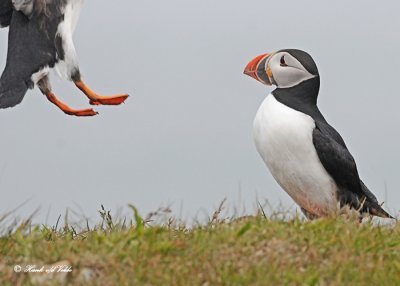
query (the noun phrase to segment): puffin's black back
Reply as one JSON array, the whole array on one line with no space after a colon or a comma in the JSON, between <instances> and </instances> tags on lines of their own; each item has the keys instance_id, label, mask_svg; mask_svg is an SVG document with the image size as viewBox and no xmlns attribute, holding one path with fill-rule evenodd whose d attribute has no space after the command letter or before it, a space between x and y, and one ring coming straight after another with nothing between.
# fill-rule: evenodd
<instances>
[{"instance_id":1,"label":"puffin's black back","mask_svg":"<svg viewBox=\"0 0 400 286\"><path fill-rule=\"evenodd\" d=\"M53 67L57 60L57 51L56 42L56 35L59 24L63 18L59 6L66 0L54 0L48 2L45 13L37 14L36 12L30 20L22 12L13 11L9 29L8 50L6 66L4 71L0 79L0 108L12 107L21 102L28 88L33 88L33 83L30 76L46 66ZM58 49L62 48L58 45Z\"/></svg>"}]
</instances>

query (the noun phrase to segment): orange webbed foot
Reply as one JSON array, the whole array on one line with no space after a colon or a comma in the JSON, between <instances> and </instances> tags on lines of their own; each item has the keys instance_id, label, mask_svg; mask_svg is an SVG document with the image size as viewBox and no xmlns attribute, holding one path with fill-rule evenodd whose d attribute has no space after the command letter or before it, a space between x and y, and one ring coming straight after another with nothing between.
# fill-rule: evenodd
<instances>
[{"instance_id":1,"label":"orange webbed foot","mask_svg":"<svg viewBox=\"0 0 400 286\"><path fill-rule=\"evenodd\" d=\"M127 94L120 94L122 95L106 96L97 96L90 99L89 103L92 105L118 105L125 102L125 100L130 96Z\"/></svg>"},{"instance_id":2,"label":"orange webbed foot","mask_svg":"<svg viewBox=\"0 0 400 286\"><path fill-rule=\"evenodd\" d=\"M73 109L58 99L53 93L49 91L45 94L48 100L54 104L64 112L65 114L70 115L82 117L83 116L94 116L98 114L97 112L90 108L86 109Z\"/></svg>"},{"instance_id":3,"label":"orange webbed foot","mask_svg":"<svg viewBox=\"0 0 400 286\"><path fill-rule=\"evenodd\" d=\"M90 101L89 101L91 105L118 105L122 103L127 99L129 95L127 94L121 94L109 96L101 96L96 93L93 91L80 80L76 81L75 80L75 85L88 97Z\"/></svg>"},{"instance_id":4,"label":"orange webbed foot","mask_svg":"<svg viewBox=\"0 0 400 286\"><path fill-rule=\"evenodd\" d=\"M94 116L98 114L99 113L90 108L86 109L74 110L73 109L67 110L63 110L64 112L65 113L69 115L81 117Z\"/></svg>"}]
</instances>

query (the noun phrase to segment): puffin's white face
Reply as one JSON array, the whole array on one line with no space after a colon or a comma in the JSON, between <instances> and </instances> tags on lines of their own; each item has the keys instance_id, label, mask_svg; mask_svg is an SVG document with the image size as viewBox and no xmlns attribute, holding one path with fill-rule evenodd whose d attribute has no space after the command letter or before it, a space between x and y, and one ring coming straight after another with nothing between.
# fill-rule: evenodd
<instances>
[{"instance_id":1,"label":"puffin's white face","mask_svg":"<svg viewBox=\"0 0 400 286\"><path fill-rule=\"evenodd\" d=\"M287 52L280 52L270 55L266 62L265 68L267 75L269 75L271 82L278 87L285 88L295 86L301 82L309 79L315 77L315 76L308 72L299 61Z\"/></svg>"},{"instance_id":2,"label":"puffin's white face","mask_svg":"<svg viewBox=\"0 0 400 286\"><path fill-rule=\"evenodd\" d=\"M295 86L302 82L315 77L319 75L316 70L316 74L313 74L305 68L303 64L295 57L290 53L286 51L279 51L274 53L261 55L253 59L246 67L244 73L267 85L275 85L279 88L287 88ZM302 56L305 55L309 56L301 59L303 60L312 61L313 65L315 65L310 56L304 52L300 51ZM291 50L295 52L299 50Z\"/></svg>"}]
</instances>

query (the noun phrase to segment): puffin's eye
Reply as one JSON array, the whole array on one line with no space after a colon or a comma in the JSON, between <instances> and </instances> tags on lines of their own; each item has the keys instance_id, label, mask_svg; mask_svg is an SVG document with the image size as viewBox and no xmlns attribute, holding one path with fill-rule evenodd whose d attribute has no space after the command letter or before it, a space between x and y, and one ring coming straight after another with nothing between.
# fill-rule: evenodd
<instances>
[{"instance_id":1,"label":"puffin's eye","mask_svg":"<svg viewBox=\"0 0 400 286\"><path fill-rule=\"evenodd\" d=\"M280 66L287 66L286 62L285 61L284 56L282 56L280 60Z\"/></svg>"}]
</instances>

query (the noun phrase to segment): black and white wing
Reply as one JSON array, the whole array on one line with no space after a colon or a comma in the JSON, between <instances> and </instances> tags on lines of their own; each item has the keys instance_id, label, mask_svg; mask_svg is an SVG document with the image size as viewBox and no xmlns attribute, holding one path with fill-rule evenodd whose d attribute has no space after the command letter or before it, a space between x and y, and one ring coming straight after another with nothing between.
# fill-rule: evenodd
<instances>
[{"instance_id":1,"label":"black and white wing","mask_svg":"<svg viewBox=\"0 0 400 286\"><path fill-rule=\"evenodd\" d=\"M0 80L0 108L5 108L15 106L21 102L28 88L33 88L34 83L31 76L44 69L54 67L57 59L57 43L55 43L58 25L62 18L62 15L56 5L57 0L48 2L47 10L47 14L35 14L30 18L21 12L15 10L12 14L9 31L8 49L6 66Z\"/></svg>"},{"instance_id":2,"label":"black and white wing","mask_svg":"<svg viewBox=\"0 0 400 286\"><path fill-rule=\"evenodd\" d=\"M0 28L7 27L8 27L11 21L12 14L13 12L13 8L11 0L4 0L0 1Z\"/></svg>"},{"instance_id":3,"label":"black and white wing","mask_svg":"<svg viewBox=\"0 0 400 286\"><path fill-rule=\"evenodd\" d=\"M368 189L362 181L360 180L355 160L346 147L343 140L337 131L327 123L323 122L316 122L317 126L313 132L313 142L319 158L322 164L326 170L331 176L339 187L338 199L340 200L341 205L349 205L356 209L360 209L363 212L367 212L379 216L388 218L391 217L387 212L382 209L374 195Z\"/></svg>"}]
</instances>

